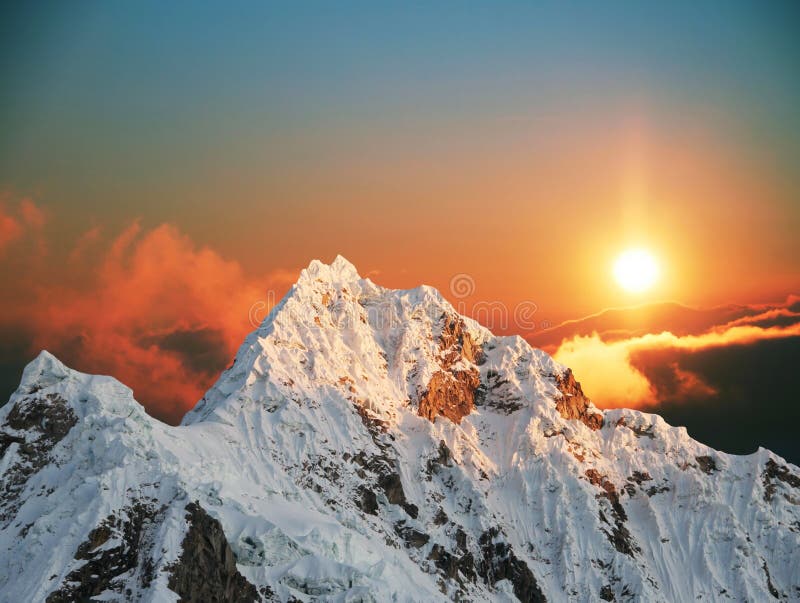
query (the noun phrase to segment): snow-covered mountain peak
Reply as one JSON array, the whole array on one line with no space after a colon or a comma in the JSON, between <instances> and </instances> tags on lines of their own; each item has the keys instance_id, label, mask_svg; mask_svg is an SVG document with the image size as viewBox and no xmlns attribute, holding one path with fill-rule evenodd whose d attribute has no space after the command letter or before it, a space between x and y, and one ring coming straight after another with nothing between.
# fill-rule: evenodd
<instances>
[{"instance_id":1,"label":"snow-covered mountain peak","mask_svg":"<svg viewBox=\"0 0 800 603\"><path fill-rule=\"evenodd\" d=\"M26 368L22 385L0 412L0 601L142 600L295 601L646 601L799 599L800 583L796 555L800 547L800 470L765 449L744 458L714 451L656 416L632 410L599 411L591 404L572 372L518 337L499 337L457 312L433 287L391 291L362 278L348 261L338 257L330 266L314 261L259 327L246 338L231 366L177 428L148 417L127 388L114 379L73 372L45 351Z\"/></svg>"},{"instance_id":2,"label":"snow-covered mountain peak","mask_svg":"<svg viewBox=\"0 0 800 603\"><path fill-rule=\"evenodd\" d=\"M312 260L307 268L301 271L298 282L298 286L311 280L319 280L339 284L348 284L362 279L354 265L341 255L337 255L331 264L326 264L320 260L316 259Z\"/></svg>"},{"instance_id":3,"label":"snow-covered mountain peak","mask_svg":"<svg viewBox=\"0 0 800 603\"><path fill-rule=\"evenodd\" d=\"M151 421L142 405L134 399L132 390L113 377L87 374L69 368L50 352L43 350L25 367L20 384L7 404L21 409L34 408L41 417L42 425L46 424L46 416L52 412L66 411L81 421L90 417L124 417L144 423Z\"/></svg>"},{"instance_id":4,"label":"snow-covered mountain peak","mask_svg":"<svg viewBox=\"0 0 800 603\"><path fill-rule=\"evenodd\" d=\"M466 387L465 394L472 400L479 384L478 363L483 361L482 343L492 338L491 333L473 321L458 315L450 304L432 287L422 286L409 290L387 289L361 278L353 265L339 255L330 266L315 260L302 272L297 282L240 349L232 366L184 420L186 424L213 416L228 421L246 407L241 401L264 395L304 400L311 404L335 391L348 401L388 422L396 421L399 407L424 408L420 413L432 418L439 414L438 407ZM468 412L473 406L471 401L459 413Z\"/></svg>"},{"instance_id":5,"label":"snow-covered mountain peak","mask_svg":"<svg viewBox=\"0 0 800 603\"><path fill-rule=\"evenodd\" d=\"M68 376L69 370L65 365L52 354L46 350L42 350L24 369L20 384L20 389L28 390L33 387L46 387L64 379Z\"/></svg>"}]
</instances>

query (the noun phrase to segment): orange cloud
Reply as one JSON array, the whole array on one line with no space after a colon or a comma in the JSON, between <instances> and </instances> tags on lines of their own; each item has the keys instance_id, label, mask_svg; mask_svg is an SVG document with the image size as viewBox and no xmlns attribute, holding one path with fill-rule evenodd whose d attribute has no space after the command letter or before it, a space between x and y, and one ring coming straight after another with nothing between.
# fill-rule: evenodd
<instances>
[{"instance_id":1,"label":"orange cloud","mask_svg":"<svg viewBox=\"0 0 800 603\"><path fill-rule=\"evenodd\" d=\"M729 328L748 325L765 327L776 326L790 326L800 321L800 312L794 311L791 308L798 303L791 295L787 303L788 307L772 308L754 315L744 316L726 324L724 328Z\"/></svg>"},{"instance_id":2,"label":"orange cloud","mask_svg":"<svg viewBox=\"0 0 800 603\"><path fill-rule=\"evenodd\" d=\"M4 252L11 244L21 240L26 233L38 233L44 226L46 219L45 212L35 204L31 199L25 198L16 203L12 203L13 209L9 210L6 203L13 197L8 193L2 193L0 197L0 253Z\"/></svg>"},{"instance_id":3,"label":"orange cloud","mask_svg":"<svg viewBox=\"0 0 800 603\"><path fill-rule=\"evenodd\" d=\"M261 308L281 297L296 275L285 270L258 278L245 274L237 262L224 259L214 250L199 246L173 226L165 224L148 231L135 221L111 241L103 241L99 226L84 232L65 256L79 262L67 279L56 280L58 276L37 265L29 268L36 275L13 301L3 300L4 329L25 334L30 355L47 348L75 368L89 372L111 374L133 388L137 398L157 417L176 423L191 408L233 358L246 333L252 329L250 308L259 303ZM45 214L31 203L20 207L16 223L42 228ZM267 295L268 286L276 292L273 298Z\"/></svg>"},{"instance_id":4,"label":"orange cloud","mask_svg":"<svg viewBox=\"0 0 800 603\"><path fill-rule=\"evenodd\" d=\"M791 300L777 306L761 305L741 305L733 304L701 309L689 307L673 302L654 303L637 306L607 309L581 319L569 320L548 329L527 334L527 338L533 345L554 353L563 341L577 335L588 335L595 332L605 341L616 341L666 331L681 336L701 333L717 328L721 325L735 325L737 321L760 315L772 309L786 309L791 307Z\"/></svg>"},{"instance_id":5,"label":"orange cloud","mask_svg":"<svg viewBox=\"0 0 800 603\"><path fill-rule=\"evenodd\" d=\"M756 342L800 336L800 320L787 326L760 326L756 324L740 324L737 320L732 323L720 326L699 334L676 335L669 331L609 341L605 340L595 332L590 335L577 335L563 341L554 354L556 359L572 368L593 400L601 407L644 407L657 405L660 401L655 385L637 364L637 355L665 350L674 350L690 352L737 345L748 345ZM672 372L672 379L678 391L672 393L678 397L702 398L714 395L715 389L704 382L701 377L672 364L668 367ZM748 319L750 323L757 323L759 318L765 319L774 316L776 311L771 309Z\"/></svg>"},{"instance_id":6,"label":"orange cloud","mask_svg":"<svg viewBox=\"0 0 800 603\"><path fill-rule=\"evenodd\" d=\"M102 234L102 228L99 226L94 226L80 235L69 255L69 259L70 263L75 263L82 260L89 249L99 242Z\"/></svg>"},{"instance_id":7,"label":"orange cloud","mask_svg":"<svg viewBox=\"0 0 800 603\"><path fill-rule=\"evenodd\" d=\"M32 228L36 229L40 229L44 226L46 219L46 214L43 209L39 208L30 198L25 198L20 202L19 213L25 223Z\"/></svg>"},{"instance_id":8,"label":"orange cloud","mask_svg":"<svg viewBox=\"0 0 800 603\"><path fill-rule=\"evenodd\" d=\"M6 212L4 208L0 207L0 252L4 251L10 244L21 236L22 232L22 228L17 220Z\"/></svg>"}]
</instances>

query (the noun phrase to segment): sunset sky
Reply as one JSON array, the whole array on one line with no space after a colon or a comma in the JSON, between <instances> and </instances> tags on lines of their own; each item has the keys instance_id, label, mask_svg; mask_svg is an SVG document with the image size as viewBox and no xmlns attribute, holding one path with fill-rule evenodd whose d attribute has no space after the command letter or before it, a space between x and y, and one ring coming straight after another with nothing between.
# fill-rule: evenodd
<instances>
[{"instance_id":1,"label":"sunset sky","mask_svg":"<svg viewBox=\"0 0 800 603\"><path fill-rule=\"evenodd\" d=\"M789 427L800 419L792 376L800 350L800 144L800 4L795 2L439 3L194 3L48 2L4 7L0 22L0 316L2 397L14 390L22 367L43 346L80 371L112 373L126 383L153 415L176 422L228 364L248 329L252 305L281 296L313 257L329 261L341 253L378 284L402 288L431 283L469 313L477 302L536 308L530 321L486 324L501 333L519 333L572 367L598 406L635 406L658 412L708 443L738 453L766 445L798 463L800 447ZM661 275L651 288L632 294L615 282L611 269L620 252L643 247L657 260ZM463 298L450 287L456 275L468 276L471 293Z\"/></svg>"}]
</instances>

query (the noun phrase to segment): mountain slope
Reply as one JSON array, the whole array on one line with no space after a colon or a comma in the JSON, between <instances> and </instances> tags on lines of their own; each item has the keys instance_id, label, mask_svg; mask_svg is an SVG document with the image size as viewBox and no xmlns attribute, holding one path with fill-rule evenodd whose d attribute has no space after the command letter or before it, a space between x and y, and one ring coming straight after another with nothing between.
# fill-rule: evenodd
<instances>
[{"instance_id":1,"label":"mountain slope","mask_svg":"<svg viewBox=\"0 0 800 603\"><path fill-rule=\"evenodd\" d=\"M0 601L139 600L311 601L559 600L759 600L800 598L800 471L765 449L744 458L715 452L656 416L629 410L597 411L568 370L517 337L498 337L456 312L436 291L426 286L407 291L386 290L361 277L347 261L338 257L330 266L314 261L257 330L247 337L232 365L177 428L148 417L129 389L112 379L73 372L45 351L26 368L20 387L0 412Z\"/></svg>"}]
</instances>

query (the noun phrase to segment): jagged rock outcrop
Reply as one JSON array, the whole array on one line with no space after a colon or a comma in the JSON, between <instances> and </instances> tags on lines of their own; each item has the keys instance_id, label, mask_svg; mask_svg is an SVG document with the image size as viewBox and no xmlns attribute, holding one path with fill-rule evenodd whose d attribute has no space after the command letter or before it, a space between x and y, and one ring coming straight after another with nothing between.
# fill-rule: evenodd
<instances>
[{"instance_id":1,"label":"jagged rock outcrop","mask_svg":"<svg viewBox=\"0 0 800 603\"><path fill-rule=\"evenodd\" d=\"M9 459L8 467L4 467L3 478L0 484L0 526L5 526L20 505L20 498L30 476L42 469L52 460L51 451L67 434L77 421L77 417L62 397L54 393L39 395L34 390L12 405L0 429L0 458Z\"/></svg>"},{"instance_id":2,"label":"jagged rock outcrop","mask_svg":"<svg viewBox=\"0 0 800 603\"><path fill-rule=\"evenodd\" d=\"M506 579L512 584L514 593L518 600L524 603L545 603L547 599L538 584L535 577L526 563L517 557L508 543L497 528L491 528L482 534L479 541L482 556L481 561L478 565L478 574L492 586Z\"/></svg>"},{"instance_id":3,"label":"jagged rock outcrop","mask_svg":"<svg viewBox=\"0 0 800 603\"><path fill-rule=\"evenodd\" d=\"M419 415L433 421L439 416L443 416L459 425L463 417L471 413L475 406L475 393L480 383L479 376L476 370L456 370L447 372L441 371L434 374L428 384L427 389L419 401Z\"/></svg>"},{"instance_id":4,"label":"jagged rock outcrop","mask_svg":"<svg viewBox=\"0 0 800 603\"><path fill-rule=\"evenodd\" d=\"M769 459L766 464L762 474L762 479L764 490L764 499L770 502L778 489L778 485L781 483L788 487L788 491L784 492L784 497L788 500L800 505L800 473L794 472L786 465L778 463L773 459ZM790 492L795 489L798 492Z\"/></svg>"},{"instance_id":5,"label":"jagged rock outcrop","mask_svg":"<svg viewBox=\"0 0 800 603\"><path fill-rule=\"evenodd\" d=\"M433 374L418 404L419 415L433 421L439 416L443 416L457 424L475 408L476 391L480 385L480 375L477 366L483 359L483 352L466 329L464 321L459 317L443 316L444 324L439 340L441 351L441 369Z\"/></svg>"},{"instance_id":6,"label":"jagged rock outcrop","mask_svg":"<svg viewBox=\"0 0 800 603\"><path fill-rule=\"evenodd\" d=\"M580 383L576 381L571 369L567 369L562 373L554 375L556 386L561 394L556 400L556 408L564 419L578 419L593 430L601 429L604 423L603 414L594 410L590 405L590 401L583 392Z\"/></svg>"},{"instance_id":7,"label":"jagged rock outcrop","mask_svg":"<svg viewBox=\"0 0 800 603\"><path fill-rule=\"evenodd\" d=\"M87 601L104 593L114 593L123 598L129 598L133 593L130 583L135 581L138 587L145 590L150 586L155 576L155 565L151 557L154 532L160 526L165 509L159 507L155 501L138 500L119 512L109 516L97 527L92 530L85 541L80 544L74 557L78 564L66 577L58 589L47 596L46 603L69 603L75 601Z\"/></svg>"},{"instance_id":8,"label":"jagged rock outcrop","mask_svg":"<svg viewBox=\"0 0 800 603\"><path fill-rule=\"evenodd\" d=\"M209 515L196 501L186 505L186 518L188 529L182 542L180 555L177 561L170 567L169 588L180 596L180 602L227 602L248 603L260 601L261 597L255 586L246 580L239 572L236 565L236 560L220 523Z\"/></svg>"},{"instance_id":9,"label":"jagged rock outcrop","mask_svg":"<svg viewBox=\"0 0 800 603\"><path fill-rule=\"evenodd\" d=\"M619 494L615 486L606 476L602 475L595 469L588 469L585 474L591 484L597 486L602 491L596 495L597 500L607 501L608 504L600 508L599 515L601 522L608 525L610 529L602 528L604 532L617 551L631 557L641 550L635 543L626 525L628 518L624 507L621 503Z\"/></svg>"}]
</instances>

